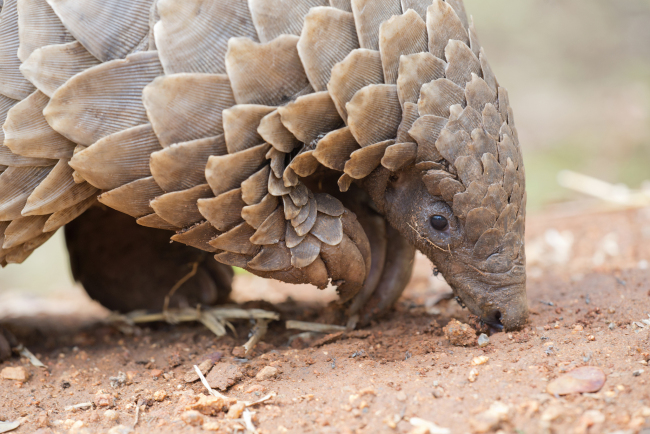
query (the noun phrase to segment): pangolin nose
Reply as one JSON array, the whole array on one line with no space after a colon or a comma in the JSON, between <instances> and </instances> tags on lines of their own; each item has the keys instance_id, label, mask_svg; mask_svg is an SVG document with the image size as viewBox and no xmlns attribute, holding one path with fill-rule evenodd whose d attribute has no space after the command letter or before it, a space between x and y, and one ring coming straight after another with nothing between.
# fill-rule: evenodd
<instances>
[{"instance_id":1,"label":"pangolin nose","mask_svg":"<svg viewBox=\"0 0 650 434\"><path fill-rule=\"evenodd\" d=\"M497 329L502 330L504 327L501 321L502 315L499 310L494 310L483 316L482 319L484 323L488 324L488 325Z\"/></svg>"}]
</instances>

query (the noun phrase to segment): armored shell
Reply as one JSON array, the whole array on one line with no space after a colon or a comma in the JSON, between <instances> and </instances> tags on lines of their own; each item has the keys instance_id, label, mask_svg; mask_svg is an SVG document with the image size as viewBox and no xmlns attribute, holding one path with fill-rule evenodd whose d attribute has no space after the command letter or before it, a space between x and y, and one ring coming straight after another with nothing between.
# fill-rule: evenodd
<instances>
[{"instance_id":1,"label":"armored shell","mask_svg":"<svg viewBox=\"0 0 650 434\"><path fill-rule=\"evenodd\" d=\"M519 269L518 286L524 261L525 179L521 152L507 93L494 76L461 0L102 0L5 0L0 15L0 144L0 262L19 263L61 227L91 207L96 201L134 217L139 224L176 232L170 239L214 253L217 261L290 283L336 284L343 302L355 298L349 313L357 312L376 294L371 310L382 311L398 297L408 280L415 245L429 255L456 289L452 273L454 261L468 263L482 274L497 274ZM428 250L453 252L452 246L429 239L410 212L422 201L439 202L453 211L454 227L462 228L462 254L442 260ZM429 196L415 196L402 225L382 193L381 174L414 173ZM373 206L360 206L356 190L366 192Z\"/></svg>"}]
</instances>

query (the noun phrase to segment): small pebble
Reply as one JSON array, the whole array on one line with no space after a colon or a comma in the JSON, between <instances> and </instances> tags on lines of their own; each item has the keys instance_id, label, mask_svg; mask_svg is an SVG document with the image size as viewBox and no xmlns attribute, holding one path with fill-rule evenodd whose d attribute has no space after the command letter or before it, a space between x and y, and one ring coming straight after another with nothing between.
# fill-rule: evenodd
<instances>
[{"instance_id":1,"label":"small pebble","mask_svg":"<svg viewBox=\"0 0 650 434\"><path fill-rule=\"evenodd\" d=\"M565 411L563 407L559 405L550 405L541 415L541 420L547 422L551 422L563 416Z\"/></svg>"},{"instance_id":2,"label":"small pebble","mask_svg":"<svg viewBox=\"0 0 650 434\"><path fill-rule=\"evenodd\" d=\"M644 373L644 370L642 369L638 369L640 370L637 370L633 372L633 376L637 377Z\"/></svg>"},{"instance_id":3,"label":"small pebble","mask_svg":"<svg viewBox=\"0 0 650 434\"><path fill-rule=\"evenodd\" d=\"M485 334L481 334L478 338L478 346L482 348L487 346L489 343L489 337Z\"/></svg>"},{"instance_id":4,"label":"small pebble","mask_svg":"<svg viewBox=\"0 0 650 434\"><path fill-rule=\"evenodd\" d=\"M150 375L152 378L157 379L161 377L163 373L163 371L159 369L153 369L152 371L151 369Z\"/></svg>"},{"instance_id":5,"label":"small pebble","mask_svg":"<svg viewBox=\"0 0 650 434\"><path fill-rule=\"evenodd\" d=\"M218 423L220 422L211 421L209 422L207 422L202 425L202 429L206 431L219 431L221 427L222 426Z\"/></svg>"},{"instance_id":6,"label":"small pebble","mask_svg":"<svg viewBox=\"0 0 650 434\"><path fill-rule=\"evenodd\" d=\"M411 431L411 433L422 433L424 434L449 432L450 430L441 427L430 421L415 417L411 417L409 420L410 424L416 427L416 429ZM418 431L416 430L421 429Z\"/></svg>"},{"instance_id":7,"label":"small pebble","mask_svg":"<svg viewBox=\"0 0 650 434\"><path fill-rule=\"evenodd\" d=\"M362 396L367 395L377 395L377 391L373 388L372 387L369 387L359 390L358 395Z\"/></svg>"},{"instance_id":8,"label":"small pebble","mask_svg":"<svg viewBox=\"0 0 650 434\"><path fill-rule=\"evenodd\" d=\"M511 409L508 405L497 401L492 404L488 410L477 415L469 420L470 424L473 428L473 432L478 433L486 433L491 432L498 428L501 423L509 420Z\"/></svg>"},{"instance_id":9,"label":"small pebble","mask_svg":"<svg viewBox=\"0 0 650 434\"><path fill-rule=\"evenodd\" d=\"M245 403L241 402L238 402L230 407L226 416L229 419L239 419L241 416L246 407Z\"/></svg>"},{"instance_id":10,"label":"small pebble","mask_svg":"<svg viewBox=\"0 0 650 434\"><path fill-rule=\"evenodd\" d=\"M246 354L246 351L244 347L240 346L233 348L232 353L233 356L239 358L245 358Z\"/></svg>"},{"instance_id":11,"label":"small pebble","mask_svg":"<svg viewBox=\"0 0 650 434\"><path fill-rule=\"evenodd\" d=\"M5 367L0 373L0 378L16 381L25 382L29 379L29 374L25 368L21 366L17 367Z\"/></svg>"},{"instance_id":12,"label":"small pebble","mask_svg":"<svg viewBox=\"0 0 650 434\"><path fill-rule=\"evenodd\" d=\"M575 369L566 374L562 375L549 383L547 387L547 393L554 395L566 395L576 393L594 393L600 390L603 386L607 378L605 374L600 368L588 366Z\"/></svg>"},{"instance_id":13,"label":"small pebble","mask_svg":"<svg viewBox=\"0 0 650 434\"><path fill-rule=\"evenodd\" d=\"M584 327L582 325L578 324L576 326L575 324L574 331L583 331Z\"/></svg>"},{"instance_id":14,"label":"small pebble","mask_svg":"<svg viewBox=\"0 0 650 434\"><path fill-rule=\"evenodd\" d=\"M187 424L193 426L199 426L203 424L204 418L202 414L195 410L186 411L181 414L181 419Z\"/></svg>"},{"instance_id":15,"label":"small pebble","mask_svg":"<svg viewBox=\"0 0 650 434\"><path fill-rule=\"evenodd\" d=\"M383 421L388 427L392 429L396 429L397 427L397 423L401 422L402 417L398 415L394 415L392 416L386 417Z\"/></svg>"},{"instance_id":16,"label":"small pebble","mask_svg":"<svg viewBox=\"0 0 650 434\"><path fill-rule=\"evenodd\" d=\"M587 335L587 340L590 341L595 341L596 339L594 335L589 335L588 337Z\"/></svg>"},{"instance_id":17,"label":"small pebble","mask_svg":"<svg viewBox=\"0 0 650 434\"><path fill-rule=\"evenodd\" d=\"M615 323L611 322L608 326L608 327L610 330L614 330L615 326L616 327Z\"/></svg>"},{"instance_id":18,"label":"small pebble","mask_svg":"<svg viewBox=\"0 0 650 434\"><path fill-rule=\"evenodd\" d=\"M119 417L118 413L114 410L106 410L103 415L106 420L114 422L115 420L116 422Z\"/></svg>"},{"instance_id":19,"label":"small pebble","mask_svg":"<svg viewBox=\"0 0 650 434\"><path fill-rule=\"evenodd\" d=\"M160 402L164 401L167 396L167 395L166 391L162 390L159 390L154 393L153 397L155 401Z\"/></svg>"},{"instance_id":20,"label":"small pebble","mask_svg":"<svg viewBox=\"0 0 650 434\"><path fill-rule=\"evenodd\" d=\"M266 366L257 373L256 378L259 380L269 380L276 377L278 374L278 369L274 367L268 366Z\"/></svg>"},{"instance_id":21,"label":"small pebble","mask_svg":"<svg viewBox=\"0 0 650 434\"><path fill-rule=\"evenodd\" d=\"M240 366L230 363L219 363L212 368L206 377L209 385L214 389L225 391L239 381L244 375Z\"/></svg>"},{"instance_id":22,"label":"small pebble","mask_svg":"<svg viewBox=\"0 0 650 434\"><path fill-rule=\"evenodd\" d=\"M112 428L108 431L108 434L133 434L135 431L130 427L122 425L119 425Z\"/></svg>"},{"instance_id":23,"label":"small pebble","mask_svg":"<svg viewBox=\"0 0 650 434\"><path fill-rule=\"evenodd\" d=\"M35 422L36 422L36 426L40 427L41 428L46 428L50 426L50 421L46 413L44 413L39 415Z\"/></svg>"},{"instance_id":24,"label":"small pebble","mask_svg":"<svg viewBox=\"0 0 650 434\"><path fill-rule=\"evenodd\" d=\"M479 356L473 358L471 364L474 366L482 365L488 362L489 360L489 358L485 356Z\"/></svg>"},{"instance_id":25,"label":"small pebble","mask_svg":"<svg viewBox=\"0 0 650 434\"><path fill-rule=\"evenodd\" d=\"M251 386L246 390L246 393L263 392L267 389L263 386L258 384L256 384Z\"/></svg>"},{"instance_id":26,"label":"small pebble","mask_svg":"<svg viewBox=\"0 0 650 434\"><path fill-rule=\"evenodd\" d=\"M138 374L138 372L134 371L127 371L126 374L126 378L127 384L132 384L135 378Z\"/></svg>"},{"instance_id":27,"label":"small pebble","mask_svg":"<svg viewBox=\"0 0 650 434\"><path fill-rule=\"evenodd\" d=\"M405 393L406 392L401 391L396 394L396 399L401 402L402 402L406 401L407 397Z\"/></svg>"},{"instance_id":28,"label":"small pebble","mask_svg":"<svg viewBox=\"0 0 650 434\"><path fill-rule=\"evenodd\" d=\"M588 410L581 416L581 421L585 426L590 427L596 424L604 423L605 417L600 411L596 410Z\"/></svg>"},{"instance_id":29,"label":"small pebble","mask_svg":"<svg viewBox=\"0 0 650 434\"><path fill-rule=\"evenodd\" d=\"M453 319L442 329L447 340L454 346L469 346L475 344L476 340L475 330L467 324L459 322L455 319Z\"/></svg>"},{"instance_id":30,"label":"small pebble","mask_svg":"<svg viewBox=\"0 0 650 434\"><path fill-rule=\"evenodd\" d=\"M99 392L95 395L94 400L94 402L97 407L113 407L115 404L115 399L112 395L105 393Z\"/></svg>"},{"instance_id":31,"label":"small pebble","mask_svg":"<svg viewBox=\"0 0 650 434\"><path fill-rule=\"evenodd\" d=\"M195 403L186 407L186 410L194 410L208 416L215 416L222 412L227 410L232 405L236 404L237 400L233 398L209 396L201 395Z\"/></svg>"},{"instance_id":32,"label":"small pebble","mask_svg":"<svg viewBox=\"0 0 650 434\"><path fill-rule=\"evenodd\" d=\"M474 369L471 369L468 375L468 381L472 383L475 382L479 374L478 370L476 368L472 368Z\"/></svg>"}]
</instances>

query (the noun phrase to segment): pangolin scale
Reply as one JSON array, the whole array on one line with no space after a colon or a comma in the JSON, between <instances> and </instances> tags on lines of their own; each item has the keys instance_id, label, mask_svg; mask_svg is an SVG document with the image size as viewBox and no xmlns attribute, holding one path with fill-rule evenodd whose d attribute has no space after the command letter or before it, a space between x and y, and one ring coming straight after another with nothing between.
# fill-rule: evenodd
<instances>
[{"instance_id":1,"label":"pangolin scale","mask_svg":"<svg viewBox=\"0 0 650 434\"><path fill-rule=\"evenodd\" d=\"M507 91L499 85L461 0L9 0L4 0L0 16L0 236L1 264L20 263L65 224L74 273L94 298L118 309L141 307L161 298L144 296L132 306L115 305L113 293L155 285L165 294L174 273L197 261L202 264L191 286L212 289L212 296L194 301L213 304L228 297L232 265L283 282L336 286L346 313L364 323L392 306L409 280L416 247L428 256L470 310L488 324L514 330L526 321L524 232L526 193L522 155ZM169 230L177 251L164 254Z\"/></svg>"}]
</instances>

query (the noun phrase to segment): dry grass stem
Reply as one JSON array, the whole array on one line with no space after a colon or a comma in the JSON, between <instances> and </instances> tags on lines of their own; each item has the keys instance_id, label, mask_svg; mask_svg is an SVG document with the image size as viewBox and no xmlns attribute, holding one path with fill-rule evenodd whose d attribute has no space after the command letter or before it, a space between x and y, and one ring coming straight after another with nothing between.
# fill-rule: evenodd
<instances>
[{"instance_id":1,"label":"dry grass stem","mask_svg":"<svg viewBox=\"0 0 650 434\"><path fill-rule=\"evenodd\" d=\"M64 410L67 411L74 411L80 409L87 409L92 407L93 406L92 402L84 402L86 403L82 403L65 407Z\"/></svg>"},{"instance_id":2,"label":"dry grass stem","mask_svg":"<svg viewBox=\"0 0 650 434\"><path fill-rule=\"evenodd\" d=\"M13 350L17 352L21 355L21 356L28 359L33 366L41 368L46 368L46 366L32 353L25 347L21 344Z\"/></svg>"},{"instance_id":3,"label":"dry grass stem","mask_svg":"<svg viewBox=\"0 0 650 434\"><path fill-rule=\"evenodd\" d=\"M346 327L336 325L316 323L305 322L301 321L290 320L286 322L286 329L293 329L311 332L324 333L333 333L337 332L346 331Z\"/></svg>"},{"instance_id":4,"label":"dry grass stem","mask_svg":"<svg viewBox=\"0 0 650 434\"><path fill-rule=\"evenodd\" d=\"M246 342L243 346L245 350L245 355L248 356L252 351L260 340L264 337L268 329L269 320L258 319L254 328L254 332L250 339Z\"/></svg>"}]
</instances>

